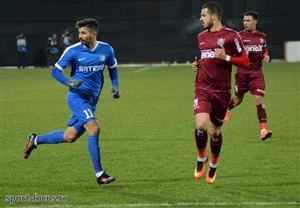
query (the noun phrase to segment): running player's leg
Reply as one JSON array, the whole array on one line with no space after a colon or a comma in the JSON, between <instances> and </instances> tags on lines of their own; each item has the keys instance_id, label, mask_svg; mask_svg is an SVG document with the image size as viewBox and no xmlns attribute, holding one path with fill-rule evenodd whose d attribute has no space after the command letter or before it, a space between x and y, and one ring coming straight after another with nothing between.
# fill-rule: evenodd
<instances>
[{"instance_id":1,"label":"running player's leg","mask_svg":"<svg viewBox=\"0 0 300 208\"><path fill-rule=\"evenodd\" d=\"M82 126L79 130L77 127L77 124L76 124L72 126L67 128L64 133L64 141L67 143L72 143L76 141L85 131L85 130Z\"/></svg>"},{"instance_id":2,"label":"running player's leg","mask_svg":"<svg viewBox=\"0 0 300 208\"><path fill-rule=\"evenodd\" d=\"M260 124L260 131L261 129L260 139L264 141L265 140L272 136L272 131L267 129L267 115L265 105L263 101L264 99L264 97L256 95L253 95L255 100L255 104L257 109L257 114L258 120Z\"/></svg>"},{"instance_id":3,"label":"running player's leg","mask_svg":"<svg viewBox=\"0 0 300 208\"><path fill-rule=\"evenodd\" d=\"M69 126L66 130L57 130L44 135L40 135L36 137L35 142L36 145L45 144L49 144L68 143L72 143L74 142L84 133L85 129L83 128L76 128L76 122L73 126Z\"/></svg>"},{"instance_id":4,"label":"running player's leg","mask_svg":"<svg viewBox=\"0 0 300 208\"><path fill-rule=\"evenodd\" d=\"M100 126L96 119L95 112L95 108L98 98L91 98L87 99L79 97L80 98L73 100L69 100L69 105L73 113L80 122L77 123L82 124L87 131L88 135L88 149L90 156L95 172L98 184L105 184L113 182L116 178L106 175L103 169L101 161L101 149L99 144L100 136Z\"/></svg>"},{"instance_id":5,"label":"running player's leg","mask_svg":"<svg viewBox=\"0 0 300 208\"><path fill-rule=\"evenodd\" d=\"M28 138L28 141L23 154L25 159L29 158L30 155L33 150L37 148L38 145L45 144L53 144L66 143L64 142L71 143L73 142L82 135L84 131L83 132L79 132L73 127L68 127L65 131L63 130L56 130L44 135L38 135L34 133L30 134Z\"/></svg>"},{"instance_id":6,"label":"running player's leg","mask_svg":"<svg viewBox=\"0 0 300 208\"><path fill-rule=\"evenodd\" d=\"M88 133L88 148L90 155L91 160L93 164L96 175L98 185L99 184L107 184L112 182L116 179L114 176L110 176L105 173L102 167L101 161L100 150L99 140L100 130L100 126L97 120L91 120L84 124L84 126Z\"/></svg>"},{"instance_id":7,"label":"running player's leg","mask_svg":"<svg viewBox=\"0 0 300 208\"><path fill-rule=\"evenodd\" d=\"M231 99L228 106L226 114L224 118L224 121L228 122L230 119L230 114L231 110L242 103L244 95L248 90L248 78L249 74L247 73L236 73L235 76L235 94Z\"/></svg>"},{"instance_id":8,"label":"running player's leg","mask_svg":"<svg viewBox=\"0 0 300 208\"><path fill-rule=\"evenodd\" d=\"M230 93L224 92L222 93L215 93L213 94L212 105L212 111L210 114L210 121L211 121L209 129L210 139L210 147L211 151L210 156L210 166L206 176L206 181L208 184L212 184L215 180L216 176L216 172L219 160L222 144L223 139L221 129L222 124L223 126L223 119L226 113L226 111L228 104L230 100Z\"/></svg>"},{"instance_id":9,"label":"running player's leg","mask_svg":"<svg viewBox=\"0 0 300 208\"><path fill-rule=\"evenodd\" d=\"M90 155L91 160L93 164L96 175L97 178L101 176L102 175L104 171L102 167L100 155L99 137L100 133L100 127L97 121L95 120L91 120L84 124L84 126L88 133L88 148Z\"/></svg>"},{"instance_id":10,"label":"running player's leg","mask_svg":"<svg viewBox=\"0 0 300 208\"><path fill-rule=\"evenodd\" d=\"M222 145L222 141L223 139L221 131L221 126L216 126L216 125L212 123L209 130L210 136L210 149L211 147L210 160L209 169L207 172L206 178L206 182L211 185L214 181L216 177L216 170L218 165L219 157Z\"/></svg>"},{"instance_id":11,"label":"running player's leg","mask_svg":"<svg viewBox=\"0 0 300 208\"><path fill-rule=\"evenodd\" d=\"M209 126L209 122L210 118L208 113L197 113L195 116L195 138L197 149L197 163L194 174L196 179L199 179L204 175L205 165L208 159L207 158L206 152L207 136L207 131Z\"/></svg>"},{"instance_id":12,"label":"running player's leg","mask_svg":"<svg viewBox=\"0 0 300 208\"><path fill-rule=\"evenodd\" d=\"M237 96L239 95L234 95L231 99L229 104L229 108L228 109L230 110L239 105L243 100L243 95Z\"/></svg>"},{"instance_id":13,"label":"running player's leg","mask_svg":"<svg viewBox=\"0 0 300 208\"><path fill-rule=\"evenodd\" d=\"M82 97L81 95L70 92L68 98L68 104L72 112L72 117L68 124L69 126L73 126L78 132L84 132L83 128L86 129L88 133L88 148L91 160L96 174L98 184L104 184L112 182L116 179L107 175L104 171L102 167L100 153L101 152L99 144L100 134L100 126L96 119L95 112L96 106L98 99L98 97L93 98L89 97L90 98ZM71 131L68 132L69 141L72 142L74 138Z\"/></svg>"},{"instance_id":14,"label":"running player's leg","mask_svg":"<svg viewBox=\"0 0 300 208\"><path fill-rule=\"evenodd\" d=\"M209 127L210 119L209 113L211 112L211 105L209 102L209 97L206 92L202 92L198 90L197 90L195 94L194 106L195 122L195 135L194 133L197 150L197 164L194 173L196 179L200 179L204 174L205 164L207 160L206 150L207 138L207 131Z\"/></svg>"},{"instance_id":15,"label":"running player's leg","mask_svg":"<svg viewBox=\"0 0 300 208\"><path fill-rule=\"evenodd\" d=\"M264 103L265 87L264 77L261 71L256 73L252 75L252 80L250 84L250 91L254 98L256 107L257 109L257 117L260 124L260 128L261 132L260 137L261 140L265 140L272 136L272 132L271 130L267 130L267 115L265 105Z\"/></svg>"},{"instance_id":16,"label":"running player's leg","mask_svg":"<svg viewBox=\"0 0 300 208\"><path fill-rule=\"evenodd\" d=\"M66 143L64 142L71 143L73 142L83 134L85 130L83 126L79 121L77 115L79 107L77 107L83 104L81 103L84 103L81 98L73 93L69 93L68 97L68 101L69 107L70 108L72 112L72 116L70 120L67 125L70 126L65 130L56 130L46 134L42 135L38 135L34 133L33 133L28 136L28 141L26 146L23 152L23 155L25 159L29 158L30 155L33 150L37 148L38 145L45 144L53 144Z\"/></svg>"},{"instance_id":17,"label":"running player's leg","mask_svg":"<svg viewBox=\"0 0 300 208\"><path fill-rule=\"evenodd\" d=\"M237 106L242 103L243 99L243 95L237 96L239 95L234 95L231 99L226 113L224 119L224 121L228 122L230 120L230 116L231 110Z\"/></svg>"}]
</instances>

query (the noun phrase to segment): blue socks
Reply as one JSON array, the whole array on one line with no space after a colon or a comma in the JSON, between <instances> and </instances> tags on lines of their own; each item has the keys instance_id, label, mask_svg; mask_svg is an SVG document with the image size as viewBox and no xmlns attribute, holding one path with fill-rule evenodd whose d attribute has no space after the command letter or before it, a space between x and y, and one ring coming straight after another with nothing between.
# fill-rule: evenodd
<instances>
[{"instance_id":1,"label":"blue socks","mask_svg":"<svg viewBox=\"0 0 300 208\"><path fill-rule=\"evenodd\" d=\"M35 142L35 144L55 144L62 143L66 142L64 140L63 134L64 136L64 130L56 130L58 131L54 131L47 134L38 136Z\"/></svg>"},{"instance_id":2,"label":"blue socks","mask_svg":"<svg viewBox=\"0 0 300 208\"><path fill-rule=\"evenodd\" d=\"M97 176L97 173L103 172L102 166L101 163L100 155L99 140L99 136L88 135L88 148L92 162Z\"/></svg>"},{"instance_id":3,"label":"blue socks","mask_svg":"<svg viewBox=\"0 0 300 208\"><path fill-rule=\"evenodd\" d=\"M97 135L98 136L89 135L88 138L88 148L89 152L96 174L101 175L103 172L100 155L99 140L99 136ZM64 131L62 130L57 130L47 134L38 136L35 141L35 144L39 145L40 144L55 144L62 143L66 142L64 140L63 134L64 136Z\"/></svg>"}]
</instances>

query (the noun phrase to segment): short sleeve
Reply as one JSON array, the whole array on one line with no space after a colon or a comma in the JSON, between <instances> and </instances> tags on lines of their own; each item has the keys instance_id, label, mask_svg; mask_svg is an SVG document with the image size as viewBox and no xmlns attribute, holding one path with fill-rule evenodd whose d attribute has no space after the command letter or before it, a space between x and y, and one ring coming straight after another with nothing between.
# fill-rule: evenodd
<instances>
[{"instance_id":1,"label":"short sleeve","mask_svg":"<svg viewBox=\"0 0 300 208\"><path fill-rule=\"evenodd\" d=\"M241 38L239 34L235 32L234 34L233 32L232 43L232 50L234 54L238 57L241 56L241 55L246 53L246 51L243 43Z\"/></svg>"},{"instance_id":2,"label":"short sleeve","mask_svg":"<svg viewBox=\"0 0 300 208\"><path fill-rule=\"evenodd\" d=\"M67 48L61 56L60 58L55 65L58 69L62 70L62 71L72 63L73 58L73 54L74 54L72 50L70 49L72 48Z\"/></svg>"}]
</instances>

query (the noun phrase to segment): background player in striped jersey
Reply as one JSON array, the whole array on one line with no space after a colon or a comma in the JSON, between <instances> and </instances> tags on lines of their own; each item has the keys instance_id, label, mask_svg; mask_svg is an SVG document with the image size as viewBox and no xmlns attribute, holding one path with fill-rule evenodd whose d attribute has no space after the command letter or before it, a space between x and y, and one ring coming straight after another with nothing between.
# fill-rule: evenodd
<instances>
[{"instance_id":1,"label":"background player in striped jersey","mask_svg":"<svg viewBox=\"0 0 300 208\"><path fill-rule=\"evenodd\" d=\"M100 130L100 126L95 116L96 106L98 102L104 82L103 73L105 66L108 67L113 90L113 98L120 98L118 83L117 63L113 49L109 44L96 40L98 29L98 22L94 19L88 18L79 21L75 24L79 32L79 42L67 48L55 65L52 71L52 76L59 82L70 88L67 98L68 104L72 114L71 118L67 124L67 130L56 130L44 135L31 134L28 139L28 142L24 150L24 158L27 159L31 153L39 145L46 144L70 143L75 142L86 130L88 133L88 148L95 172L98 184L106 184L114 181L115 177L107 175L104 171L101 164L99 140ZM61 72L68 66L72 67L70 79L65 77Z\"/></svg>"},{"instance_id":2,"label":"background player in striped jersey","mask_svg":"<svg viewBox=\"0 0 300 208\"><path fill-rule=\"evenodd\" d=\"M222 137L221 128L231 96L231 78L232 64L248 68L249 60L240 37L237 32L223 26L221 22L222 16L222 10L219 4L213 2L209 2L202 6L200 22L205 30L197 35L198 45L201 55L200 59L192 63L192 68L197 71L195 83L195 98L194 103L195 125L195 137L197 148L197 165L195 169L195 178L200 179L204 174L205 164L208 159L206 153L206 146L208 137L207 130L210 135L210 164L206 176L206 182L212 185L216 177L216 171L222 144Z\"/></svg>"},{"instance_id":3,"label":"background player in striped jersey","mask_svg":"<svg viewBox=\"0 0 300 208\"><path fill-rule=\"evenodd\" d=\"M268 50L266 44L266 37L265 33L260 32L256 30L258 16L257 12L253 11L245 12L243 18L244 30L239 33L247 50L250 63L250 67L246 69L242 67L238 67L235 76L236 83L235 90L235 96L231 100L224 120L229 122L230 116L230 112L233 108L237 106L242 102L244 94L249 91L254 96L255 103L257 110L257 115L260 125L261 132L260 137L261 140L265 140L272 136L272 131L267 129L267 116L265 106L264 104L265 86L264 76L262 70L262 62L269 62L270 58L268 54Z\"/></svg>"}]
</instances>

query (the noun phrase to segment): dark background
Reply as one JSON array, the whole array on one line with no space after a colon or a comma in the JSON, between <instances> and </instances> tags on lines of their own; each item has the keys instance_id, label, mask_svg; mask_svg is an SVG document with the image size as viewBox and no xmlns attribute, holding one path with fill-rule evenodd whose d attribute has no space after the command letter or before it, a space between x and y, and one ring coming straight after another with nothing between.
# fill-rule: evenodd
<instances>
[{"instance_id":1,"label":"dark background","mask_svg":"<svg viewBox=\"0 0 300 208\"><path fill-rule=\"evenodd\" d=\"M25 34L29 48L27 59L30 65L42 66L46 63L45 52L47 38L54 32L60 36L65 27L69 27L77 42L77 33L73 27L76 20L87 17L92 17L100 21L100 30L98 39L110 43L114 48L119 63L132 63L141 62L145 63L165 61L174 61L181 62L192 61L197 51L196 36L201 30L199 19L201 6L208 1L196 0L113 0L108 1L100 0L43 0L1 0L0 13L1 40L0 45L0 66L7 66L16 65L17 57L15 48L16 42L15 36L21 32ZM241 30L243 13L249 9L258 11L260 15L258 29L268 34L268 45L272 58L283 59L283 42L289 40L300 40L299 28L300 14L300 0L294 0L224 0L219 2L223 9L223 24L237 30Z\"/></svg>"}]
</instances>

